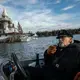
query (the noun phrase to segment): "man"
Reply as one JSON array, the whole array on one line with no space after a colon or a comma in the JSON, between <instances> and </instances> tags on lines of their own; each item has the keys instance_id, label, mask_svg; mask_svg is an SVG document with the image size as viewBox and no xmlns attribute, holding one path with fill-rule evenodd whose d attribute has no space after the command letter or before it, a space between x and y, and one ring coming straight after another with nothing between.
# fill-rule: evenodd
<instances>
[{"instance_id":1,"label":"man","mask_svg":"<svg viewBox=\"0 0 80 80\"><path fill-rule=\"evenodd\" d=\"M51 78L49 79L54 80L73 80L75 76L77 73L78 72L80 71L80 45L74 42L73 39L73 35L69 32L65 30L63 30L59 32L57 38L58 40L59 38L59 42L58 45L52 46L51 46L45 51L44 56L45 66L47 66L45 70L46 72L47 70L45 77L46 75L48 76L47 79Z\"/></svg>"}]
</instances>

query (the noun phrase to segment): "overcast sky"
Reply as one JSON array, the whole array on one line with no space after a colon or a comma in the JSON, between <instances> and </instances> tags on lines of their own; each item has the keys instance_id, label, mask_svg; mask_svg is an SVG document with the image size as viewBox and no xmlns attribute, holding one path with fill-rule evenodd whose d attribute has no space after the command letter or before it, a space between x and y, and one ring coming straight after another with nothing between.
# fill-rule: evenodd
<instances>
[{"instance_id":1,"label":"overcast sky","mask_svg":"<svg viewBox=\"0 0 80 80\"><path fill-rule=\"evenodd\" d=\"M48 31L60 29L73 28L80 28L80 0L0 0L0 14L2 13L3 9L4 8L5 8L7 12L9 17L12 19L13 23L15 23L15 27L17 25L18 21L19 21L22 26L22 27L25 33L26 32L30 31L34 32L39 31L43 31L47 30Z\"/></svg>"}]
</instances>

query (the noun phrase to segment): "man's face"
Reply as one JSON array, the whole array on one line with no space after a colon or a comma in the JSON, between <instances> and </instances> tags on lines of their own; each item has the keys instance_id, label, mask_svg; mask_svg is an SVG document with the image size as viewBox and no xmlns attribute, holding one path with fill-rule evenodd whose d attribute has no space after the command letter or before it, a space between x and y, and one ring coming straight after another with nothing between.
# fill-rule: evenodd
<instances>
[{"instance_id":1,"label":"man's face","mask_svg":"<svg viewBox=\"0 0 80 80\"><path fill-rule=\"evenodd\" d=\"M61 47L65 47L69 45L72 41L72 38L70 37L62 37L60 38L59 39L59 46Z\"/></svg>"}]
</instances>

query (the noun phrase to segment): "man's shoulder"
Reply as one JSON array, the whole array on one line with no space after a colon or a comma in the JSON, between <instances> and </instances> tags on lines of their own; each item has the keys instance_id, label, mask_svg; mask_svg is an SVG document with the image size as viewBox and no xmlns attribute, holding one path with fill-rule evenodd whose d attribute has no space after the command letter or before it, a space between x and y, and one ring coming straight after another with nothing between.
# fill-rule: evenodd
<instances>
[{"instance_id":1,"label":"man's shoulder","mask_svg":"<svg viewBox=\"0 0 80 80\"><path fill-rule=\"evenodd\" d=\"M80 43L75 43L75 42L71 44L70 47L74 49L78 49L76 50L80 51Z\"/></svg>"},{"instance_id":2,"label":"man's shoulder","mask_svg":"<svg viewBox=\"0 0 80 80\"><path fill-rule=\"evenodd\" d=\"M76 43L80 44L80 41L78 40L74 40L74 43Z\"/></svg>"}]
</instances>

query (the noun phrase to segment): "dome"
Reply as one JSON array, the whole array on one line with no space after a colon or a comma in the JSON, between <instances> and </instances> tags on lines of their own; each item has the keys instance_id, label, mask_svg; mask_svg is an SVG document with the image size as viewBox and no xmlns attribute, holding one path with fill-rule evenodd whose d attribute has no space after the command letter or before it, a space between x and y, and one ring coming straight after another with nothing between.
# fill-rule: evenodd
<instances>
[{"instance_id":1,"label":"dome","mask_svg":"<svg viewBox=\"0 0 80 80\"><path fill-rule=\"evenodd\" d=\"M3 21L12 22L11 17L10 19L7 15L7 13L5 9L3 9L2 15L0 19L0 21Z\"/></svg>"}]
</instances>

